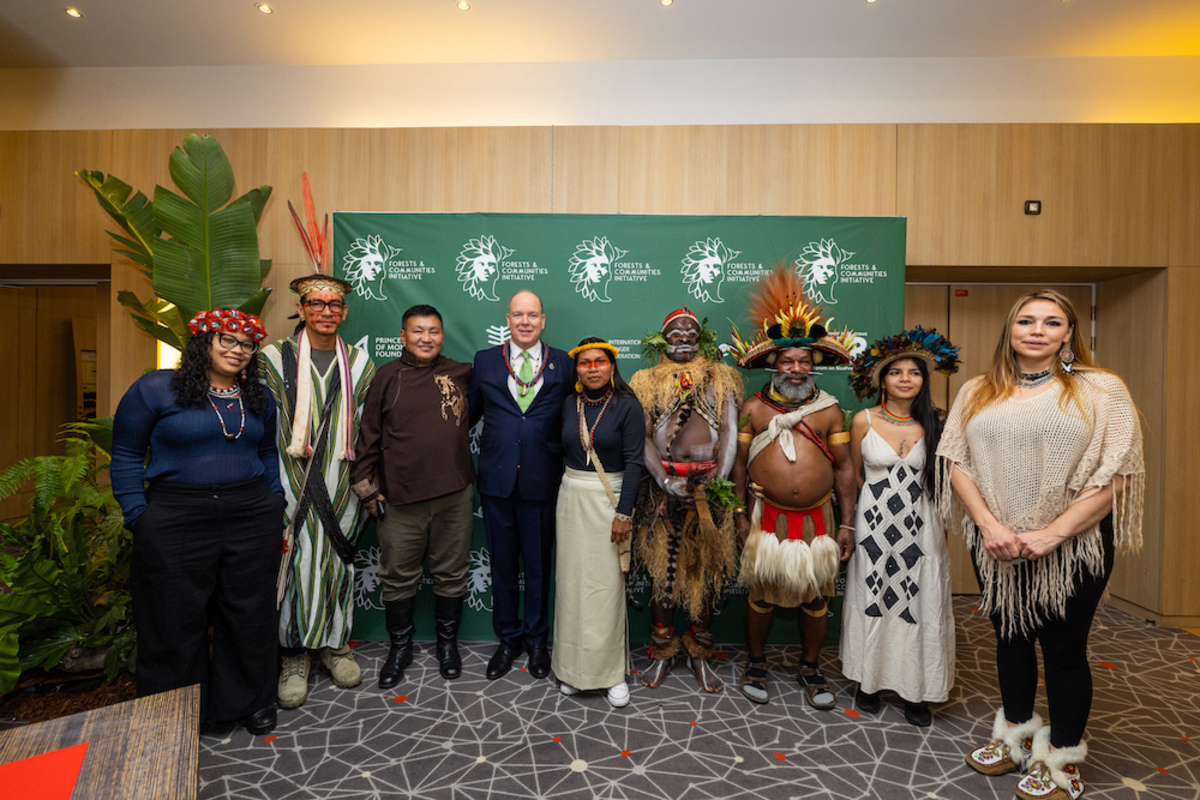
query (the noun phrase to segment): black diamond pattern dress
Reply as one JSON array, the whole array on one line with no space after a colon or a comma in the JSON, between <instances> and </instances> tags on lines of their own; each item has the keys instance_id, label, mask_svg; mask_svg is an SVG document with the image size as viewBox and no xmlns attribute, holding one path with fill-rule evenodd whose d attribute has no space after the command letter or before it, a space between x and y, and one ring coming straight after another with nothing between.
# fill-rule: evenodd
<instances>
[{"instance_id":1,"label":"black diamond pattern dress","mask_svg":"<svg viewBox=\"0 0 1200 800\"><path fill-rule=\"evenodd\" d=\"M926 455L923 438L902 459L879 434L870 428L862 443L865 482L858 499L856 522L856 551L849 564L842 622L841 651L844 675L860 683L863 691L893 690L907 701L946 701L954 673L954 623L950 601L950 579L944 532L935 517L932 503L922 490L921 475Z\"/></svg>"}]
</instances>

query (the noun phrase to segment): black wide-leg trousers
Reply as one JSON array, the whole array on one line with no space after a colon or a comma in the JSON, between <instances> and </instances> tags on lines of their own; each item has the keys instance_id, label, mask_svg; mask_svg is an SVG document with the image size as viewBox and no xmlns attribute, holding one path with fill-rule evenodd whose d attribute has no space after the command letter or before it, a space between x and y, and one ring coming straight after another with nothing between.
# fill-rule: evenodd
<instances>
[{"instance_id":1,"label":"black wide-leg trousers","mask_svg":"<svg viewBox=\"0 0 1200 800\"><path fill-rule=\"evenodd\" d=\"M137 680L139 697L199 682L202 698L202 720L233 721L273 704L278 674L276 580L280 559L286 501L260 480L242 484L204 487L157 484L148 493L148 507L135 523L132 577L133 610L138 633Z\"/></svg>"}]
</instances>

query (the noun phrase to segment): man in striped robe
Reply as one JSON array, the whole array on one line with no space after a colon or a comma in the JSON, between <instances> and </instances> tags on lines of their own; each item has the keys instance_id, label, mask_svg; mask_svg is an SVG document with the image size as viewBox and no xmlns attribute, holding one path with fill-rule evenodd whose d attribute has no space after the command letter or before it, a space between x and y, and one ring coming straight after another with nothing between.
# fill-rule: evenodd
<instances>
[{"instance_id":1,"label":"man in striped robe","mask_svg":"<svg viewBox=\"0 0 1200 800\"><path fill-rule=\"evenodd\" d=\"M375 368L367 352L347 345L337 333L346 316L345 299L352 287L344 281L319 273L292 281L291 289L301 296L296 308L303 323L292 337L272 343L261 351L260 371L277 402L279 422L277 438L283 483L287 499L287 531L291 541L283 559L279 588L281 596L279 639L282 664L277 697L280 708L296 708L307 700L312 650L340 688L358 685L363 678L348 643L353 624L354 555L361 514L349 480L360 415Z\"/></svg>"}]
</instances>

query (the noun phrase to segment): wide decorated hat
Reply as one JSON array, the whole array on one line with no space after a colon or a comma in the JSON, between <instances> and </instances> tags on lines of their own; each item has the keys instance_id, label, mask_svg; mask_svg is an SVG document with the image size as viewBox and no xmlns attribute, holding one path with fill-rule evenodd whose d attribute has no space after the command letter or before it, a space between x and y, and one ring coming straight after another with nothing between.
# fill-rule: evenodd
<instances>
[{"instance_id":1,"label":"wide decorated hat","mask_svg":"<svg viewBox=\"0 0 1200 800\"><path fill-rule=\"evenodd\" d=\"M935 330L918 326L900 333L876 340L853 360L848 380L857 397L862 401L879 393L881 372L890 364L900 359L907 358L922 360L931 372L935 371L948 375L954 374L959 368L959 349Z\"/></svg>"},{"instance_id":2,"label":"wide decorated hat","mask_svg":"<svg viewBox=\"0 0 1200 800\"><path fill-rule=\"evenodd\" d=\"M845 327L841 332L829 331L827 323L821 323L822 313L820 307L808 303L803 291L803 282L795 272L781 266L763 278L751 300L748 316L757 329L755 336L743 338L734 327L731 343L738 366L749 370L772 366L779 351L796 348L810 349L814 363L828 366L845 364L850 361L850 349L856 334Z\"/></svg>"}]
</instances>

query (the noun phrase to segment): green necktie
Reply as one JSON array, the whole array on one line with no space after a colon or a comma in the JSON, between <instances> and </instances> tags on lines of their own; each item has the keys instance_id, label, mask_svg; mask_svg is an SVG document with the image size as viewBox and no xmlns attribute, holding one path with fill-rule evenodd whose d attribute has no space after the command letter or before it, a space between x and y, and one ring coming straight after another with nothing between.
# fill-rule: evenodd
<instances>
[{"instance_id":1,"label":"green necktie","mask_svg":"<svg viewBox=\"0 0 1200 800\"><path fill-rule=\"evenodd\" d=\"M528 352L523 351L520 355L522 362L518 372L518 392L517 403L522 412L526 411L534 399L533 387L529 384L533 383L533 371Z\"/></svg>"}]
</instances>

